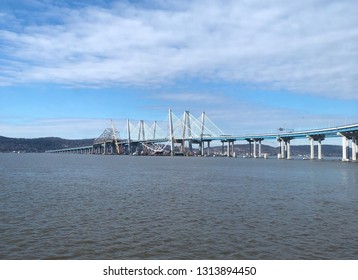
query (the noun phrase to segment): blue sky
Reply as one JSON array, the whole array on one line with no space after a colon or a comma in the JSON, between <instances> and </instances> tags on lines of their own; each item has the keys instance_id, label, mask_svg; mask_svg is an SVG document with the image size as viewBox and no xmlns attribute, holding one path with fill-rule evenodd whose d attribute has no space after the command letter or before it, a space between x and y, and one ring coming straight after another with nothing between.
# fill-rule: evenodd
<instances>
[{"instance_id":1,"label":"blue sky","mask_svg":"<svg viewBox=\"0 0 358 280\"><path fill-rule=\"evenodd\" d=\"M109 120L139 119L150 120L166 120L169 107L179 116L185 109L198 116L203 110L226 134L273 132L280 127L297 129L332 126L358 122L358 18L356 14L358 2L354 0L333 1L321 0L286 1L282 0L253 1L167 1L161 0L129 1L1 0L0 8L0 135L11 137L35 137L56 136L70 139L96 137L110 124Z\"/></svg>"}]
</instances>

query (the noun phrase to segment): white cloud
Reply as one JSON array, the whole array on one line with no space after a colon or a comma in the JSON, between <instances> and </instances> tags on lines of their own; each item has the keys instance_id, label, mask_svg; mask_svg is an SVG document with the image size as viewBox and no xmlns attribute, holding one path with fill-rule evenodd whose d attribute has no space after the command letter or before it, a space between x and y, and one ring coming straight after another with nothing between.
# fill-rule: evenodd
<instances>
[{"instance_id":1,"label":"white cloud","mask_svg":"<svg viewBox=\"0 0 358 280\"><path fill-rule=\"evenodd\" d=\"M49 137L51 136L72 139L95 138L99 136L103 132L106 127L110 127L110 121L106 119L82 119L80 118L76 119L66 118L58 119L52 118L54 119L46 119L20 120L20 122L4 122L0 123L0 131L6 131L6 135L1 135L8 137L23 137L28 138Z\"/></svg>"},{"instance_id":2,"label":"white cloud","mask_svg":"<svg viewBox=\"0 0 358 280\"><path fill-rule=\"evenodd\" d=\"M356 14L358 7L358 1L325 1L321 0L292 2L280 0L271 1L217 1L201 1L179 1L170 5L159 1L151 2L152 6L131 5L119 2L110 8L95 6L74 9L53 7L48 13L56 17L58 23L24 26L23 31L0 30L0 39L3 43L1 54L3 65L0 74L0 85L18 82L52 82L74 86L92 86L103 87L121 84L138 85L157 85L180 78L190 77L244 83L262 87L275 88L347 99L357 99L358 75L358 18Z\"/></svg>"},{"instance_id":3,"label":"white cloud","mask_svg":"<svg viewBox=\"0 0 358 280\"><path fill-rule=\"evenodd\" d=\"M196 103L215 104L222 103L223 99L223 96L219 94L213 95L214 94L204 93L195 93L184 92L180 93L174 93L152 94L151 96L152 98L157 99L164 101L171 102L182 102L186 103L186 104L195 102Z\"/></svg>"}]
</instances>

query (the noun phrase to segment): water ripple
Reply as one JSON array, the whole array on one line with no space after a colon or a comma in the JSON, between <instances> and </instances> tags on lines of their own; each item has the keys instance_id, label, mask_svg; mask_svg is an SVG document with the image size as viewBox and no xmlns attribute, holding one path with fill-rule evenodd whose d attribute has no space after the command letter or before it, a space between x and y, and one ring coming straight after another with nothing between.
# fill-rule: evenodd
<instances>
[{"instance_id":1,"label":"water ripple","mask_svg":"<svg viewBox=\"0 0 358 280\"><path fill-rule=\"evenodd\" d=\"M0 154L1 173L0 220L0 259L358 259L358 175L355 164L325 161L294 161L212 158L129 157L35 154Z\"/></svg>"}]
</instances>

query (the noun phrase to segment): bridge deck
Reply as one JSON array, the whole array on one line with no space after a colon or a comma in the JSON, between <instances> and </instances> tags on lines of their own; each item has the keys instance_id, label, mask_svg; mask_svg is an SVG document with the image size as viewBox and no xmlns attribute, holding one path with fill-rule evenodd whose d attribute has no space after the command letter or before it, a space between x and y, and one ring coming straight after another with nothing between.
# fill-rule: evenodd
<instances>
[{"instance_id":1,"label":"bridge deck","mask_svg":"<svg viewBox=\"0 0 358 280\"><path fill-rule=\"evenodd\" d=\"M275 133L252 134L244 135L210 135L206 134L201 137L196 136L192 137L177 138L173 139L175 143L179 144L188 141L194 143L199 143L214 141L230 142L239 141L248 141L277 140L288 141L295 139L311 138L312 140L324 140L325 138L338 137L344 136L348 139L352 139L355 148L356 142L358 138L358 123L354 124L327 128L306 130ZM93 153L96 148L100 149L106 146L105 143L109 143L113 144L114 139L103 139L103 143L95 143L91 146L53 150L47 152L53 153L70 152ZM149 139L140 140L130 139L130 145L163 143L172 141L169 136L165 138ZM118 145L125 146L130 146L128 139L117 139ZM310 150L313 150L312 146Z\"/></svg>"}]
</instances>

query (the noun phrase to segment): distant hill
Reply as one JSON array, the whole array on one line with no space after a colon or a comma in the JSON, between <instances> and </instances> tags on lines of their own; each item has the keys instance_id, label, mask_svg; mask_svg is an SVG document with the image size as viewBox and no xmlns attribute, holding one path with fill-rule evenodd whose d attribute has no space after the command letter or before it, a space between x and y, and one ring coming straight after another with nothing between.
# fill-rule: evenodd
<instances>
[{"instance_id":1,"label":"distant hill","mask_svg":"<svg viewBox=\"0 0 358 280\"><path fill-rule=\"evenodd\" d=\"M32 139L18 138L12 138L0 136L0 152L4 153L9 152L25 152L29 153L30 152L39 153L44 152L48 150L52 150L68 148L73 148L75 147L92 145L94 140L92 139L71 140L54 137L36 138Z\"/></svg>"}]
</instances>

